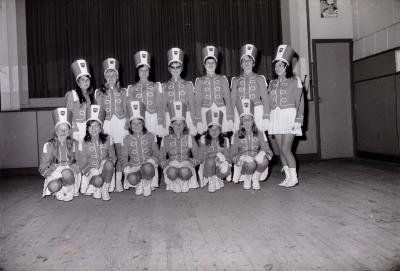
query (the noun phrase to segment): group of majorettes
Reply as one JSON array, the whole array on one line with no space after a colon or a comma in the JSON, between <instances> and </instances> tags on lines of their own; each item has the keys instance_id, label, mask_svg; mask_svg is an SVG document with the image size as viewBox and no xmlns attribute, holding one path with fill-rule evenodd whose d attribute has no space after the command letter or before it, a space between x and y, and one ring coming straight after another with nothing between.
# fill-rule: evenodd
<instances>
[{"instance_id":1,"label":"group of majorettes","mask_svg":"<svg viewBox=\"0 0 400 271\"><path fill-rule=\"evenodd\" d=\"M275 141L285 176L279 186L292 187L298 183L295 159L291 150L294 137L302 134L304 104L301 83L292 73L291 60L295 52L287 45L279 45L274 60L274 78L268 86L264 76L253 73L257 52L255 45L247 44L241 48L240 57L241 75L231 79L230 86L227 77L215 73L218 62L218 49L213 46L206 46L202 51L205 75L196 79L195 84L180 77L183 67L184 52L179 47L168 50L168 69L172 78L163 84L148 81L151 57L147 51L138 51L134 57L139 81L125 89L119 85L119 61L110 57L103 62L104 84L93 92L87 61L80 59L72 63L71 68L77 83L76 88L66 93L66 106L53 110L54 137L44 145L39 170L44 178L43 196L54 195L58 200L68 201L81 194L105 200L110 200L110 192L120 192L133 188L136 194L147 196L164 181L166 189L177 193L208 185L208 192L214 192L224 186L224 181L243 182L243 189L260 189L260 182L267 178L269 161L273 155L266 134Z\"/></svg>"}]
</instances>

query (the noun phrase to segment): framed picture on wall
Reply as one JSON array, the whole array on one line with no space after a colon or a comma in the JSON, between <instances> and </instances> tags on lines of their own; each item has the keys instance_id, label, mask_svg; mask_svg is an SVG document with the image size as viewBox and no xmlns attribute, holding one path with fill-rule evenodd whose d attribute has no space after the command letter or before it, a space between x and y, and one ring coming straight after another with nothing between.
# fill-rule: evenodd
<instances>
[{"instance_id":1,"label":"framed picture on wall","mask_svg":"<svg viewBox=\"0 0 400 271\"><path fill-rule=\"evenodd\" d=\"M320 4L321 18L334 18L338 17L338 13L337 0L320 0Z\"/></svg>"}]
</instances>

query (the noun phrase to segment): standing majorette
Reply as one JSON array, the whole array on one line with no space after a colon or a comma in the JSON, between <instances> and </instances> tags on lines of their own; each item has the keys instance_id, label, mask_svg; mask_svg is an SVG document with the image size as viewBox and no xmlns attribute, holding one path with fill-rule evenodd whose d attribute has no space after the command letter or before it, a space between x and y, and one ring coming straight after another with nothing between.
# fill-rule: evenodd
<instances>
[{"instance_id":1,"label":"standing majorette","mask_svg":"<svg viewBox=\"0 0 400 271\"><path fill-rule=\"evenodd\" d=\"M195 170L195 167L198 163L198 146L193 136L189 135L189 131L186 125L186 120L187 105L180 101L167 104L171 121L169 129L170 134L169 134L162 139L160 150L160 163L163 170L164 181L166 185L166 190L171 190L178 193L181 192L188 192L190 189L198 187L197 178Z\"/></svg>"},{"instance_id":2,"label":"standing majorette","mask_svg":"<svg viewBox=\"0 0 400 271\"><path fill-rule=\"evenodd\" d=\"M296 167L296 161L291 150L292 144L295 136L302 136L302 131L301 127L303 123L304 103L304 98L302 92L303 87L300 79L294 76L292 70L292 59L295 54L294 50L288 45L280 45L277 49L275 57L273 61L274 67L274 80L270 81L269 92L271 113L270 118L270 125L269 134L274 136L276 142L279 150L281 161L286 178L278 185L288 187L294 187L298 182Z\"/></svg>"},{"instance_id":3,"label":"standing majorette","mask_svg":"<svg viewBox=\"0 0 400 271\"><path fill-rule=\"evenodd\" d=\"M87 195L93 194L93 197L97 199L101 198L106 201L110 200L109 191L111 181L114 174L114 166L117 159L112 139L111 137L104 133L102 128L106 113L99 105L92 105L87 109L86 134L84 140L80 148L80 167L83 174L81 185L81 193Z\"/></svg>"},{"instance_id":4,"label":"standing majorette","mask_svg":"<svg viewBox=\"0 0 400 271\"><path fill-rule=\"evenodd\" d=\"M244 182L243 188L248 189L252 188L256 190L260 189L260 183L258 182L265 180L268 174L268 167L269 161L272 157L273 153L269 147L267 139L264 133L257 129L254 119L254 113L255 113L253 100L248 99L238 100L236 105L240 120L239 130L235 132L232 138L231 149L231 154L234 164L234 169L233 182Z\"/></svg>"},{"instance_id":5,"label":"standing majorette","mask_svg":"<svg viewBox=\"0 0 400 271\"><path fill-rule=\"evenodd\" d=\"M231 162L229 152L229 139L221 132L224 119L223 113L224 112L210 109L206 113L207 130L205 135L200 138L200 154L199 154L201 162L199 170L200 185L203 187L208 184L208 192L214 192L224 186L224 181L231 173Z\"/></svg>"},{"instance_id":6,"label":"standing majorette","mask_svg":"<svg viewBox=\"0 0 400 271\"><path fill-rule=\"evenodd\" d=\"M202 58L206 73L205 75L196 79L195 84L195 98L196 116L197 130L200 135L207 131L206 112L210 109L223 112L224 117L221 129L224 132L232 131L233 127L233 121L234 117L228 80L225 76L222 76L215 73L218 61L218 49L214 46L205 46L202 51Z\"/></svg>"},{"instance_id":7,"label":"standing majorette","mask_svg":"<svg viewBox=\"0 0 400 271\"><path fill-rule=\"evenodd\" d=\"M65 201L69 201L73 199L74 195L78 195L79 185L77 181L77 175L79 172L79 167L77 163L78 142L72 138L71 133L73 115L71 111L64 107L61 107L54 110L52 115L54 124L55 133L53 138L46 143L44 145L40 161L39 170L40 174L45 178L42 196L51 195L55 195L58 200Z\"/></svg>"},{"instance_id":8,"label":"standing majorette","mask_svg":"<svg viewBox=\"0 0 400 271\"><path fill-rule=\"evenodd\" d=\"M119 192L123 192L122 179L122 172L120 160L121 150L121 145L125 136L129 132L125 129L126 115L126 111L125 113L127 94L126 89L120 87L119 78L119 62L113 58L109 58L103 61L103 68L105 81L101 88L95 91L95 95L96 103L106 110L106 116L103 127L104 132L111 136L115 147L117 158L115 178L112 179L110 187L110 192L114 191Z\"/></svg>"},{"instance_id":9,"label":"standing majorette","mask_svg":"<svg viewBox=\"0 0 400 271\"><path fill-rule=\"evenodd\" d=\"M131 101L139 101L145 104L146 109L145 118L145 125L147 130L155 135L159 135L158 126L158 114L165 114L165 112L161 112L161 107L159 106L161 102L161 93L162 89L161 87L161 83L157 82L155 83L148 80L151 66L151 55L146 51L138 51L134 56L135 63L137 72L140 80L136 83L128 86L127 90L128 100L127 104Z\"/></svg>"},{"instance_id":10,"label":"standing majorette","mask_svg":"<svg viewBox=\"0 0 400 271\"><path fill-rule=\"evenodd\" d=\"M171 118L168 111L168 104L172 104L175 102L187 103L188 109L186 119L186 124L191 135L197 135L197 130L195 124L195 112L194 91L194 87L192 83L181 78L181 74L183 70L184 56L184 52L178 48L172 48L167 52L168 62L168 69L171 75L171 79L167 82L162 84L162 95L160 111L163 113L158 115L160 128L159 129L162 136L168 135L168 128L171 122Z\"/></svg>"},{"instance_id":11,"label":"standing majorette","mask_svg":"<svg viewBox=\"0 0 400 271\"><path fill-rule=\"evenodd\" d=\"M237 102L243 99L249 99L253 101L255 106L254 111L254 120L258 129L263 132L268 130L269 108L269 104L267 90L267 83L265 78L263 75L259 75L253 72L253 66L254 68L257 54L257 48L251 44L246 44L241 49L241 53L240 62L242 70L242 74L238 77L231 78L231 90L232 104L234 107L238 104ZM236 108L235 112L234 131L238 131L240 121L238 113Z\"/></svg>"},{"instance_id":12,"label":"standing majorette","mask_svg":"<svg viewBox=\"0 0 400 271\"><path fill-rule=\"evenodd\" d=\"M82 59L79 59L74 61L71 65L71 70L74 76L76 84L75 89L68 91L65 96L67 109L71 110L73 114L72 127L72 137L80 142L82 141L85 135L86 131L86 109L91 105L93 97L93 91L91 83L91 76L89 72L89 66L86 60Z\"/></svg>"},{"instance_id":13,"label":"standing majorette","mask_svg":"<svg viewBox=\"0 0 400 271\"><path fill-rule=\"evenodd\" d=\"M127 109L129 124L129 135L125 136L123 144L121 161L123 170L125 176L124 188L127 189L134 186L136 195L150 196L152 190L158 187L158 147L155 135L148 131L145 125L146 107L142 102L136 101L132 101L127 104Z\"/></svg>"}]
</instances>

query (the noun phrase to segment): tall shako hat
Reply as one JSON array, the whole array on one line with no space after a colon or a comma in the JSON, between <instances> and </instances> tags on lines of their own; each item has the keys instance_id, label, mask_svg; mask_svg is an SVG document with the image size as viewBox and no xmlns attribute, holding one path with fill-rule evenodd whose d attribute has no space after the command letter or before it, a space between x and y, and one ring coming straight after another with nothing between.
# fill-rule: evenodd
<instances>
[{"instance_id":1,"label":"tall shako hat","mask_svg":"<svg viewBox=\"0 0 400 271\"><path fill-rule=\"evenodd\" d=\"M246 45L242 46L240 53L240 60L241 62L244 56L248 56L252 58L254 63L257 55L257 53L258 51L255 45L251 44L244 44Z\"/></svg>"},{"instance_id":2,"label":"tall shako hat","mask_svg":"<svg viewBox=\"0 0 400 271\"><path fill-rule=\"evenodd\" d=\"M81 76L88 76L90 79L91 77L91 76L89 72L89 66L86 60L82 59L76 59L71 65L71 70L77 82Z\"/></svg>"},{"instance_id":3,"label":"tall shako hat","mask_svg":"<svg viewBox=\"0 0 400 271\"><path fill-rule=\"evenodd\" d=\"M117 74L119 74L119 65L120 67L119 61L114 58L108 58L104 60L102 64L103 64L103 66L104 76L109 70L113 70L116 71Z\"/></svg>"},{"instance_id":4,"label":"tall shako hat","mask_svg":"<svg viewBox=\"0 0 400 271\"><path fill-rule=\"evenodd\" d=\"M171 122L177 120L185 120L186 118L187 107L186 103L184 103L180 101L175 101L177 102L169 103L168 105L168 109Z\"/></svg>"},{"instance_id":5,"label":"tall shako hat","mask_svg":"<svg viewBox=\"0 0 400 271\"><path fill-rule=\"evenodd\" d=\"M145 65L149 67L147 68L150 68L151 62L151 56L149 52L145 51L138 51L134 56L134 60L136 68L137 68L142 65Z\"/></svg>"},{"instance_id":6,"label":"tall shako hat","mask_svg":"<svg viewBox=\"0 0 400 271\"><path fill-rule=\"evenodd\" d=\"M183 65L184 57L184 52L179 48L170 48L172 49L168 50L167 55L168 62L168 66L173 62L178 62L182 65Z\"/></svg>"},{"instance_id":7,"label":"tall shako hat","mask_svg":"<svg viewBox=\"0 0 400 271\"><path fill-rule=\"evenodd\" d=\"M55 129L57 126L63 123L67 124L71 129L72 125L72 121L73 115L72 111L71 111L65 107L61 107L54 110L53 111L52 116Z\"/></svg>"},{"instance_id":8,"label":"tall shako hat","mask_svg":"<svg viewBox=\"0 0 400 271\"><path fill-rule=\"evenodd\" d=\"M207 58L211 58L215 59L216 62L218 62L218 50L215 46L209 45L210 46L205 46L202 50L202 54L203 64Z\"/></svg>"},{"instance_id":9,"label":"tall shako hat","mask_svg":"<svg viewBox=\"0 0 400 271\"><path fill-rule=\"evenodd\" d=\"M129 121L130 121L133 119L140 119L145 120L145 117L146 105L139 101L132 101L127 104L127 110Z\"/></svg>"},{"instance_id":10,"label":"tall shako hat","mask_svg":"<svg viewBox=\"0 0 400 271\"><path fill-rule=\"evenodd\" d=\"M86 115L87 120L86 123L93 120L98 121L101 125L102 126L106 116L106 114L105 110L98 105L91 105L91 106L87 108Z\"/></svg>"},{"instance_id":11,"label":"tall shako hat","mask_svg":"<svg viewBox=\"0 0 400 271\"><path fill-rule=\"evenodd\" d=\"M207 125L208 127L214 125L218 125L216 126L222 127L223 117L223 112L219 110L215 110L211 109L207 111L206 112L206 119Z\"/></svg>"},{"instance_id":12,"label":"tall shako hat","mask_svg":"<svg viewBox=\"0 0 400 271\"><path fill-rule=\"evenodd\" d=\"M277 61L281 61L289 65L292 59L295 54L295 51L288 45L279 45L276 51L275 57L273 61L273 63Z\"/></svg>"},{"instance_id":13,"label":"tall shako hat","mask_svg":"<svg viewBox=\"0 0 400 271\"><path fill-rule=\"evenodd\" d=\"M237 101L237 108L239 116L240 117L248 115L253 116L254 116L254 103L252 100L248 99L242 99Z\"/></svg>"}]
</instances>

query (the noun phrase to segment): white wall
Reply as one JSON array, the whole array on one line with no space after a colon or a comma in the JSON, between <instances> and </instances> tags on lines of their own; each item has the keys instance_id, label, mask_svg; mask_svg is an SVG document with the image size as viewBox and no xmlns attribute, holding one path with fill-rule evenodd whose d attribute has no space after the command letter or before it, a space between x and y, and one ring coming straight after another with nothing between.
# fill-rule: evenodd
<instances>
[{"instance_id":1,"label":"white wall","mask_svg":"<svg viewBox=\"0 0 400 271\"><path fill-rule=\"evenodd\" d=\"M353 0L353 18L354 40L354 52L353 59L355 60L384 51L400 46L400 0Z\"/></svg>"}]
</instances>

